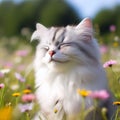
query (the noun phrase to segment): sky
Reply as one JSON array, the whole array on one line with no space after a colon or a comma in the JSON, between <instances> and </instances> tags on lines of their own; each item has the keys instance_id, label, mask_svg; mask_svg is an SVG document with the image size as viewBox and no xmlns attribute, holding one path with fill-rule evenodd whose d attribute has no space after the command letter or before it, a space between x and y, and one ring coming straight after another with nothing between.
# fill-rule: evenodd
<instances>
[{"instance_id":1,"label":"sky","mask_svg":"<svg viewBox=\"0 0 120 120\"><path fill-rule=\"evenodd\" d=\"M120 0L66 0L77 12L80 16L80 17L84 17L82 18L87 17L94 18L95 15L101 10L107 8L107 9L111 9L115 7L115 6L119 4L120 6Z\"/></svg>"},{"instance_id":2,"label":"sky","mask_svg":"<svg viewBox=\"0 0 120 120\"><path fill-rule=\"evenodd\" d=\"M105 8L111 9L115 6L119 4L120 6L120 0L64 0L66 1L75 9L79 16L83 18L86 17L94 18L95 15L101 10ZM16 2L24 1L25 0L12 0ZM8 1L6 0L0 0L0 2L3 1ZM9 1L11 0L7 0ZM28 1L30 0L26 0Z\"/></svg>"}]
</instances>

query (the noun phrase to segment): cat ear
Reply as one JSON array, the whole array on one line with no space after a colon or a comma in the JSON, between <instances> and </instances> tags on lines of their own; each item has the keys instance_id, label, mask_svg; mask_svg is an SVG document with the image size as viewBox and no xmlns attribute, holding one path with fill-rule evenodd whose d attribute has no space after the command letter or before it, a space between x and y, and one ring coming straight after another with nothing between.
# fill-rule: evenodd
<instances>
[{"instance_id":1,"label":"cat ear","mask_svg":"<svg viewBox=\"0 0 120 120\"><path fill-rule=\"evenodd\" d=\"M86 18L84 19L77 25L75 29L76 29L76 32L80 35L83 40L88 42L88 41L92 40L93 34L93 26L91 21L90 18Z\"/></svg>"},{"instance_id":2,"label":"cat ear","mask_svg":"<svg viewBox=\"0 0 120 120\"><path fill-rule=\"evenodd\" d=\"M93 29L93 26L90 18L86 18L82 20L76 27L76 29L80 29L84 27L84 28L88 28Z\"/></svg>"},{"instance_id":3,"label":"cat ear","mask_svg":"<svg viewBox=\"0 0 120 120\"><path fill-rule=\"evenodd\" d=\"M36 29L38 30L47 31L48 29L43 25L39 23L36 24Z\"/></svg>"},{"instance_id":4,"label":"cat ear","mask_svg":"<svg viewBox=\"0 0 120 120\"><path fill-rule=\"evenodd\" d=\"M37 23L36 26L36 31L34 31L33 35L32 33L31 41L36 40L40 40L41 36L49 30L43 25L39 23Z\"/></svg>"}]
</instances>

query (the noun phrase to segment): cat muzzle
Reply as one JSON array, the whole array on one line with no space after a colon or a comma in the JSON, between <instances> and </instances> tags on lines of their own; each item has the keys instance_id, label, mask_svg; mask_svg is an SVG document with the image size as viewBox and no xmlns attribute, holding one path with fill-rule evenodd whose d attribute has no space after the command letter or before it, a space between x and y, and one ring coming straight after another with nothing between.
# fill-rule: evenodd
<instances>
[{"instance_id":1,"label":"cat muzzle","mask_svg":"<svg viewBox=\"0 0 120 120\"><path fill-rule=\"evenodd\" d=\"M52 50L48 52L51 57L56 53L54 50Z\"/></svg>"}]
</instances>

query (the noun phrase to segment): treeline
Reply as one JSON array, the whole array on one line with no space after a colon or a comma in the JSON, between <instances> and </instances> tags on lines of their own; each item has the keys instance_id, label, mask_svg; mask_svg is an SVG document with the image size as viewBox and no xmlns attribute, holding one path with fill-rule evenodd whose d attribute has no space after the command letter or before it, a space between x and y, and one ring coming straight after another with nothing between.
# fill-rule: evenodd
<instances>
[{"instance_id":1,"label":"treeline","mask_svg":"<svg viewBox=\"0 0 120 120\"><path fill-rule=\"evenodd\" d=\"M54 25L59 26L63 25L64 26L68 24L76 24L80 22L81 20L80 16L79 18L78 16L74 9L65 2L65 0L27 0L22 2L18 4L13 2L10 0L11 1L1 2L0 5L0 36L13 36L20 35L22 30L22 29L27 28L31 31L35 29L35 25L38 21L39 22L49 27L50 26ZM117 6L113 9L106 9L99 11L99 12L95 17L93 20L95 28L97 25L97 29L99 29L100 36L101 35L105 35L109 33L109 29L111 25L114 25L116 27L116 31L114 31L118 34L120 34L120 6Z\"/></svg>"},{"instance_id":2,"label":"treeline","mask_svg":"<svg viewBox=\"0 0 120 120\"><path fill-rule=\"evenodd\" d=\"M112 9L104 9L99 12L98 13L95 17L93 21L95 21L93 22L99 25L99 28L102 35L104 35L108 33L109 33L111 25L113 25L115 27L115 31L113 31L120 35L120 5L119 5L117 6Z\"/></svg>"},{"instance_id":3,"label":"treeline","mask_svg":"<svg viewBox=\"0 0 120 120\"><path fill-rule=\"evenodd\" d=\"M39 22L49 27L50 26L55 25L57 26L71 24L77 24L80 20L80 19L75 11L63 0L31 0L27 1L24 1L18 4L15 3L11 1L1 2L0 5L0 36L13 36L20 35L22 29L27 28L28 28L31 30L35 29L35 25L38 21Z\"/></svg>"}]
</instances>

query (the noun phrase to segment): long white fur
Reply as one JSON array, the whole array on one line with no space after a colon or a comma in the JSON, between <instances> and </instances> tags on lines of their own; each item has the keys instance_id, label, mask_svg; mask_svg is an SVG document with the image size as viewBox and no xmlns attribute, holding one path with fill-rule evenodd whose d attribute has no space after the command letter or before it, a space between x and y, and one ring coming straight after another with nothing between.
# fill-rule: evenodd
<instances>
[{"instance_id":1,"label":"long white fur","mask_svg":"<svg viewBox=\"0 0 120 120\"><path fill-rule=\"evenodd\" d=\"M66 36L64 42L75 41L78 39L77 43L80 44L87 49L96 59L97 60L90 60L92 59L86 57L83 53L77 50L77 48L71 47L64 48L60 51L61 50L56 50L56 54L53 56L55 60L59 60L64 62L63 63L51 62L50 61L51 59L47 51L45 55L44 56L45 51L41 50L41 46L51 38L49 31L50 30L42 25L38 24L37 25L37 30L33 33L32 38L33 39L39 39L40 43L37 47L35 59L34 64L35 62L35 79L36 77L35 83L37 88L36 93L37 99L41 109L38 116L33 120L39 120L39 115L41 116L43 120L62 120L63 115L65 114L69 116L70 115L76 116L80 111L82 102L82 99L78 93L76 92L78 88L82 89L91 90L96 90L107 89L107 82L106 78L105 73L100 62L100 55L98 46L96 42L93 38L93 31L92 24L89 18L85 18L77 27L66 26L67 31ZM90 107L92 104L92 100L90 99L86 99L86 107ZM57 113L54 112L55 108L57 111ZM66 62L70 60L72 62ZM84 42L80 41L84 40ZM52 49L51 47L50 45L50 49Z\"/></svg>"}]
</instances>

